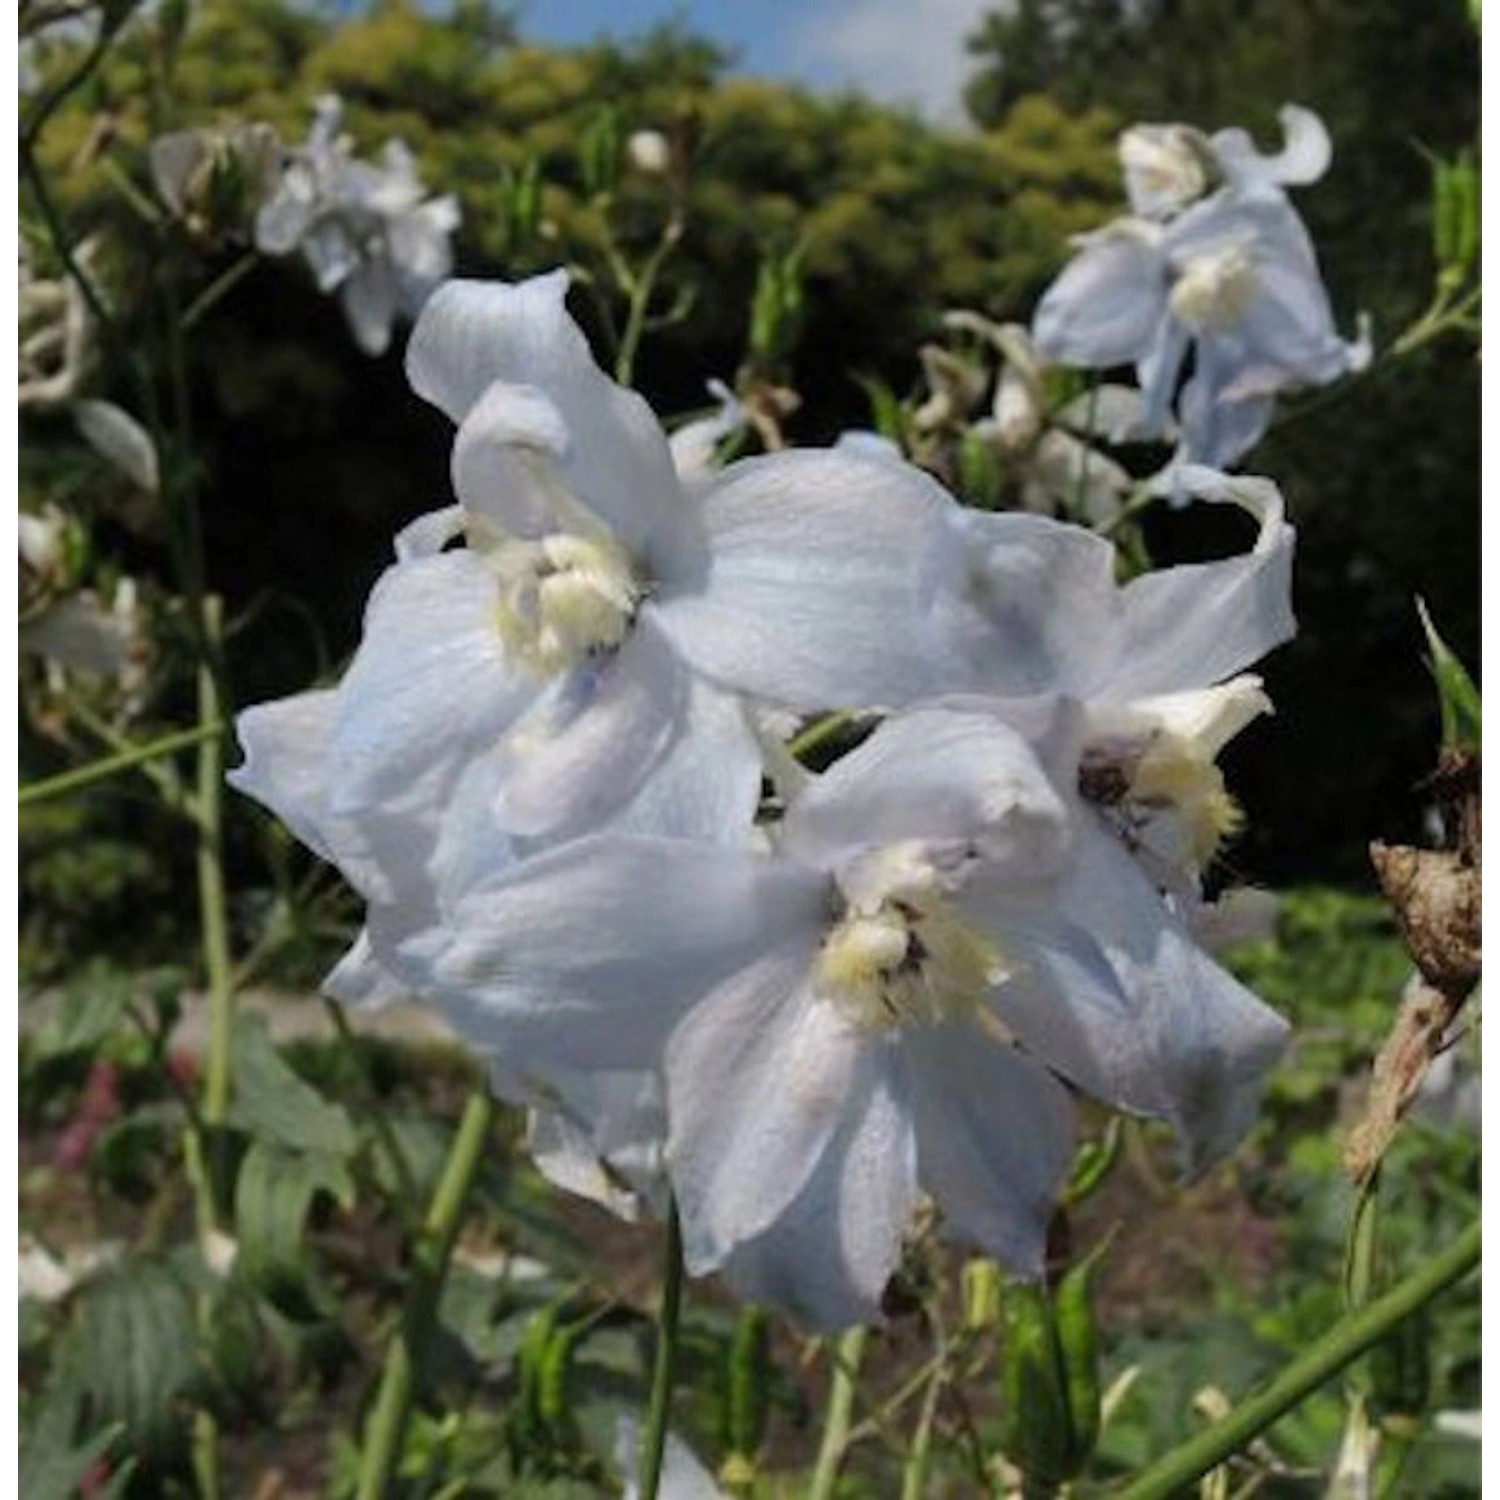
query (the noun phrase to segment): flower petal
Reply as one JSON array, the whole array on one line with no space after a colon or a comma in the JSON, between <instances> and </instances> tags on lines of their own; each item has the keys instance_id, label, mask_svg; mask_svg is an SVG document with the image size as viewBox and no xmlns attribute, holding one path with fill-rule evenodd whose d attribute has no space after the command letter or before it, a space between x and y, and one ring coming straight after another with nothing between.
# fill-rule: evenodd
<instances>
[{"instance_id":1,"label":"flower petal","mask_svg":"<svg viewBox=\"0 0 1500 1500\"><path fill-rule=\"evenodd\" d=\"M740 1244L772 1226L797 1195L847 1118L851 1101L867 1096L885 1047L881 1040L850 1027L836 1007L818 998L810 986L811 944L785 944L745 967L690 1009L668 1043L665 1067L668 1095L668 1170L682 1217L686 1261L694 1274L717 1269Z\"/></svg>"},{"instance_id":2,"label":"flower petal","mask_svg":"<svg viewBox=\"0 0 1500 1500\"><path fill-rule=\"evenodd\" d=\"M1157 1055L1156 1071L1170 1101L1167 1116L1177 1128L1188 1168L1198 1170L1229 1151L1252 1121L1264 1076L1285 1047L1288 1024L1235 980L1196 945L1116 839L1100 827L1084 832L1086 844L1078 863L1079 876L1063 898L1080 922L1086 921L1108 955L1110 964L1138 1010L1138 1025Z\"/></svg>"},{"instance_id":3,"label":"flower petal","mask_svg":"<svg viewBox=\"0 0 1500 1500\"><path fill-rule=\"evenodd\" d=\"M555 838L591 829L642 791L657 766L683 731L689 682L681 663L648 616L640 616L620 649L597 662L587 662L570 674L560 693L540 703L534 713L518 724L504 745L509 762L495 802L495 814L504 828L518 836Z\"/></svg>"},{"instance_id":4,"label":"flower petal","mask_svg":"<svg viewBox=\"0 0 1500 1500\"><path fill-rule=\"evenodd\" d=\"M624 539L647 538L651 554L672 554L679 532L692 529L693 519L675 475L667 441L653 413L640 396L612 382L596 365L582 334L566 310L567 273L558 271L513 285L456 279L443 283L426 302L407 347L407 371L415 391L444 410L455 423L463 423L495 381L536 388L556 407L568 436L567 477L579 498Z\"/></svg>"},{"instance_id":5,"label":"flower petal","mask_svg":"<svg viewBox=\"0 0 1500 1500\"><path fill-rule=\"evenodd\" d=\"M951 843L971 849L989 864L1017 866L1035 880L1059 868L1069 848L1068 811L1023 738L992 715L935 707L910 710L889 718L861 745L820 776L788 807L781 829L785 848L829 869L860 849L909 840Z\"/></svg>"},{"instance_id":6,"label":"flower petal","mask_svg":"<svg viewBox=\"0 0 1500 1500\"><path fill-rule=\"evenodd\" d=\"M1032 329L1036 348L1045 360L1088 368L1107 368L1136 362L1143 356L1166 312L1168 285L1167 263L1161 251L1159 228L1143 220L1124 218L1078 240L1079 252L1043 295L1034 315Z\"/></svg>"},{"instance_id":7,"label":"flower petal","mask_svg":"<svg viewBox=\"0 0 1500 1500\"><path fill-rule=\"evenodd\" d=\"M1015 1275L1041 1275L1049 1220L1072 1157L1075 1113L1066 1091L1036 1060L991 1038L971 1023L911 1028L904 1038L912 1082L920 1179L958 1235L1002 1261Z\"/></svg>"},{"instance_id":8,"label":"flower petal","mask_svg":"<svg viewBox=\"0 0 1500 1500\"><path fill-rule=\"evenodd\" d=\"M508 660L494 619L498 593L494 577L475 553L456 550L395 565L380 578L367 605L364 637L339 690L335 756L339 774L332 802L338 812L353 812L394 796L425 768L439 761L463 761L505 729L541 691L540 681Z\"/></svg>"},{"instance_id":9,"label":"flower petal","mask_svg":"<svg viewBox=\"0 0 1500 1500\"><path fill-rule=\"evenodd\" d=\"M825 877L787 862L697 842L611 835L582 838L480 880L454 904L446 920L400 945L399 972L440 1004L451 1023L471 1044L496 1053L540 1058L568 1068L646 1069L658 1061L667 1033L688 1006L763 953L796 941L811 950L827 897Z\"/></svg>"},{"instance_id":10,"label":"flower petal","mask_svg":"<svg viewBox=\"0 0 1500 1500\"><path fill-rule=\"evenodd\" d=\"M1225 560L1158 569L1133 579L1122 592L1117 658L1105 675L1090 686L1101 695L1117 700L1210 685L1234 675L1295 634L1291 603L1291 568L1296 532L1285 520L1281 493L1271 481L1245 476L1225 476L1204 468L1185 466L1170 481L1194 499L1239 505L1260 520L1259 534L1251 551Z\"/></svg>"},{"instance_id":11,"label":"flower petal","mask_svg":"<svg viewBox=\"0 0 1500 1500\"><path fill-rule=\"evenodd\" d=\"M807 1328L829 1330L882 1320L881 1295L899 1265L902 1241L917 1203L917 1157L904 1074L889 1058L885 1067L866 1069L844 1104L839 1128L798 1193L767 1229L738 1245L724 1261L723 1274L741 1297L778 1306Z\"/></svg>"},{"instance_id":12,"label":"flower petal","mask_svg":"<svg viewBox=\"0 0 1500 1500\"><path fill-rule=\"evenodd\" d=\"M1075 689L1095 678L1112 659L1118 611L1114 550L1108 542L1081 527L1030 514L994 514L966 509L954 515L937 565L932 628L941 642L928 666L927 692L974 692L1016 697Z\"/></svg>"},{"instance_id":13,"label":"flower petal","mask_svg":"<svg viewBox=\"0 0 1500 1500\"><path fill-rule=\"evenodd\" d=\"M658 617L685 657L727 687L808 710L838 705L896 704L926 695L932 663L923 632L927 606L924 562L942 542L943 523L954 503L933 481L913 466L865 457L846 450L785 452L743 460L727 468L702 502L711 556L709 578L701 590L664 589L654 602Z\"/></svg>"}]
</instances>

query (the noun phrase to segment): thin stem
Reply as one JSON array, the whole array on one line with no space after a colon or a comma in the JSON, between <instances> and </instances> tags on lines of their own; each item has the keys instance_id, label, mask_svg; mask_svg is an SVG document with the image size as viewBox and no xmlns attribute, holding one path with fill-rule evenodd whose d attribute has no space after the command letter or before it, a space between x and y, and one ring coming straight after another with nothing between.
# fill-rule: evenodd
<instances>
[{"instance_id":1,"label":"thin stem","mask_svg":"<svg viewBox=\"0 0 1500 1500\"><path fill-rule=\"evenodd\" d=\"M413 1269L399 1324L387 1348L380 1386L366 1429L356 1495L358 1500L385 1500L398 1465L414 1395L415 1375L421 1364L469 1194L481 1161L496 1107L487 1090L481 1085L468 1098L415 1248Z\"/></svg>"},{"instance_id":2,"label":"thin stem","mask_svg":"<svg viewBox=\"0 0 1500 1500\"><path fill-rule=\"evenodd\" d=\"M1165 1500L1222 1462L1267 1428L1422 1306L1479 1264L1481 1255L1481 1226L1477 1219L1455 1241L1383 1295L1339 1320L1301 1355L1291 1361L1258 1392L1244 1400L1223 1419L1175 1449L1117 1493L1115 1500Z\"/></svg>"},{"instance_id":3,"label":"thin stem","mask_svg":"<svg viewBox=\"0 0 1500 1500\"><path fill-rule=\"evenodd\" d=\"M258 252L250 251L243 255L203 290L184 311L179 322L180 332L185 334L260 263Z\"/></svg>"},{"instance_id":4,"label":"thin stem","mask_svg":"<svg viewBox=\"0 0 1500 1500\"><path fill-rule=\"evenodd\" d=\"M926 1493L927 1464L930 1452L932 1431L940 1395L946 1382L947 1369L945 1360L940 1359L927 1388L903 1474L902 1500L922 1500Z\"/></svg>"},{"instance_id":5,"label":"thin stem","mask_svg":"<svg viewBox=\"0 0 1500 1500\"><path fill-rule=\"evenodd\" d=\"M78 288L91 314L104 332L118 343L118 332L112 315L92 280L82 267L72 246L47 186L32 146L23 141L20 150L20 163L23 175L30 186L53 248L62 262L66 273ZM144 380L138 361L132 361L138 378Z\"/></svg>"},{"instance_id":6,"label":"thin stem","mask_svg":"<svg viewBox=\"0 0 1500 1500\"><path fill-rule=\"evenodd\" d=\"M834 1368L829 1392L827 1416L807 1500L831 1500L848 1443L858 1375L869 1337L869 1329L862 1325L856 1325L845 1333L838 1342L834 1356Z\"/></svg>"},{"instance_id":7,"label":"thin stem","mask_svg":"<svg viewBox=\"0 0 1500 1500\"><path fill-rule=\"evenodd\" d=\"M222 714L216 678L207 662L203 662L198 673L199 714L202 728L218 731L204 734L199 743L196 799L199 833L197 865L203 949L210 1004L210 1031L203 1103L204 1120L210 1128L222 1124L227 1115L230 1091L228 1036L232 1018L229 1010L232 994L225 888L222 865L222 832L224 753ZM217 640L221 617L220 600L211 596L204 600L203 629L209 640Z\"/></svg>"},{"instance_id":8,"label":"thin stem","mask_svg":"<svg viewBox=\"0 0 1500 1500\"><path fill-rule=\"evenodd\" d=\"M658 244L644 265L639 278L632 278L628 287L629 304L626 322L618 346L615 364L615 380L622 385L631 385L635 358L644 332L649 302L663 263L681 238L683 225L680 217L675 211L664 227Z\"/></svg>"},{"instance_id":9,"label":"thin stem","mask_svg":"<svg viewBox=\"0 0 1500 1500\"><path fill-rule=\"evenodd\" d=\"M223 724L215 722L176 732L144 745L93 761L86 765L19 787L18 806L23 807L83 789L128 770L135 769L210 739L220 738L225 730Z\"/></svg>"},{"instance_id":10,"label":"thin stem","mask_svg":"<svg viewBox=\"0 0 1500 1500\"><path fill-rule=\"evenodd\" d=\"M657 1500L669 1423L679 1333L683 1269L681 1226L675 1199L669 1199L663 1250L663 1281L649 1406L641 1456L640 1487L641 1500Z\"/></svg>"}]
</instances>

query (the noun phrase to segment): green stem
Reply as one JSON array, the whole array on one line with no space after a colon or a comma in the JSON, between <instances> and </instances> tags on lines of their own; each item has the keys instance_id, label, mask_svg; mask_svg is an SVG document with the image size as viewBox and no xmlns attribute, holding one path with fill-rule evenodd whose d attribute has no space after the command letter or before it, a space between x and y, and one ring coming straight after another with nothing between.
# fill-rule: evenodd
<instances>
[{"instance_id":1,"label":"green stem","mask_svg":"<svg viewBox=\"0 0 1500 1500\"><path fill-rule=\"evenodd\" d=\"M858 1324L846 1332L839 1341L834 1356L834 1369L829 1392L827 1417L807 1500L831 1500L848 1442L858 1375L869 1336L869 1329Z\"/></svg>"},{"instance_id":2,"label":"green stem","mask_svg":"<svg viewBox=\"0 0 1500 1500\"><path fill-rule=\"evenodd\" d=\"M820 746L854 721L855 715L847 709L824 714L787 742L786 751L794 758L799 758Z\"/></svg>"},{"instance_id":3,"label":"green stem","mask_svg":"<svg viewBox=\"0 0 1500 1500\"><path fill-rule=\"evenodd\" d=\"M399 1325L388 1344L379 1390L366 1427L356 1494L358 1500L386 1500L398 1465L414 1395L415 1378L426 1346L468 1198L481 1161L496 1107L486 1088L480 1086L469 1096L415 1248L414 1264Z\"/></svg>"},{"instance_id":4,"label":"green stem","mask_svg":"<svg viewBox=\"0 0 1500 1500\"><path fill-rule=\"evenodd\" d=\"M128 770L137 768L208 740L221 738L224 732L223 723L212 722L174 733L147 744L96 760L86 765L19 787L18 806L23 807L83 789Z\"/></svg>"},{"instance_id":5,"label":"green stem","mask_svg":"<svg viewBox=\"0 0 1500 1500\"><path fill-rule=\"evenodd\" d=\"M678 1343L683 1273L683 1258L680 1219L674 1198L669 1200L663 1251L663 1281L649 1406L641 1456L640 1487L641 1500L657 1500L667 1436Z\"/></svg>"},{"instance_id":6,"label":"green stem","mask_svg":"<svg viewBox=\"0 0 1500 1500\"><path fill-rule=\"evenodd\" d=\"M251 250L238 259L199 294L183 313L179 321L179 332L185 334L261 262L257 252Z\"/></svg>"},{"instance_id":7,"label":"green stem","mask_svg":"<svg viewBox=\"0 0 1500 1500\"><path fill-rule=\"evenodd\" d=\"M940 1361L927 1388L912 1443L903 1472L902 1500L922 1500L927 1492L926 1481L932 1431L938 1401L946 1379L946 1361Z\"/></svg>"},{"instance_id":8,"label":"green stem","mask_svg":"<svg viewBox=\"0 0 1500 1500\"><path fill-rule=\"evenodd\" d=\"M650 299L663 263L681 238L682 224L680 217L674 213L665 226L658 244L646 262L639 277L631 279L628 285L629 304L626 322L618 346L615 364L615 380L626 387L631 384L635 359L644 332Z\"/></svg>"},{"instance_id":9,"label":"green stem","mask_svg":"<svg viewBox=\"0 0 1500 1500\"><path fill-rule=\"evenodd\" d=\"M198 667L199 721L204 728L217 728L219 732L205 735L199 744L196 799L198 826L197 871L203 951L209 998L209 1030L202 1105L203 1124L211 1131L223 1125L227 1117L231 1093L230 1046L233 1017L233 992L222 849L224 755L223 708L211 660L203 660ZM203 600L202 630L206 641L216 647L221 623L220 600L211 595Z\"/></svg>"},{"instance_id":10,"label":"green stem","mask_svg":"<svg viewBox=\"0 0 1500 1500\"><path fill-rule=\"evenodd\" d=\"M1234 1454L1408 1317L1480 1263L1482 1229L1477 1219L1450 1245L1379 1298L1346 1315L1256 1393L1240 1403L1225 1418L1172 1451L1116 1494L1115 1500L1166 1500Z\"/></svg>"}]
</instances>

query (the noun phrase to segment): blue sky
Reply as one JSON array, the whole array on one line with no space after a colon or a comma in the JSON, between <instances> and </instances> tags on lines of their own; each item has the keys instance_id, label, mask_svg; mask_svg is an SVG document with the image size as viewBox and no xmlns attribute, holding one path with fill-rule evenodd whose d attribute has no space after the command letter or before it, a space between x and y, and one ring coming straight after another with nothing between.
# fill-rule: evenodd
<instances>
[{"instance_id":1,"label":"blue sky","mask_svg":"<svg viewBox=\"0 0 1500 1500\"><path fill-rule=\"evenodd\" d=\"M623 37L635 36L662 21L677 18L693 29L738 51L738 70L823 87L858 86L877 98L916 105L934 119L956 122L961 118L959 100L967 65L962 41L996 0L737 0L521 0L520 31L528 39L559 44L586 42L602 34Z\"/></svg>"}]
</instances>

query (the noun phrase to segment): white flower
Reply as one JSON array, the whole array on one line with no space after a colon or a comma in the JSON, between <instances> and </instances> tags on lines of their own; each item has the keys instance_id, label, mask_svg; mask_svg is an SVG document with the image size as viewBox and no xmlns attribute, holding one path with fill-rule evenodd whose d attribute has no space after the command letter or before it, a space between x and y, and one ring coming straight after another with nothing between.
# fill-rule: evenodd
<instances>
[{"instance_id":1,"label":"white flower","mask_svg":"<svg viewBox=\"0 0 1500 1500\"><path fill-rule=\"evenodd\" d=\"M1193 350L1193 372L1181 392L1177 412L1185 459L1220 468L1232 463L1256 442L1268 426L1275 393L1290 387L1325 384L1365 367L1371 354L1365 338L1347 344L1337 336L1311 241L1280 185L1312 181L1328 166L1328 138L1316 116L1290 105L1283 111L1288 146L1274 157L1259 156L1243 131L1221 131L1208 142L1181 127L1143 127L1140 135L1128 134L1127 177L1135 213L1078 240L1079 252L1044 295L1032 320L1037 349L1049 360L1092 369L1135 364L1145 404L1142 435L1162 435L1189 349ZM1183 191L1189 157L1198 161L1206 144L1223 185L1196 201Z\"/></svg>"},{"instance_id":2,"label":"white flower","mask_svg":"<svg viewBox=\"0 0 1500 1500\"><path fill-rule=\"evenodd\" d=\"M748 828L760 789L760 754L734 694L743 693L803 708L905 701L923 692L927 670L921 559L939 546L952 501L919 471L836 452L790 452L745 460L724 469L695 504L683 493L665 436L642 399L605 378L564 308L565 275L558 273L515 286L452 281L433 297L412 335L407 364L414 387L459 423L452 462L460 504L408 531L401 561L378 583L367 612L364 640L340 689L334 752L337 807L344 813L378 805L435 762L489 757L497 769L496 815L513 836L556 838L596 826L634 798L650 798L656 817ZM469 545L458 551L434 550L461 528Z\"/></svg>"},{"instance_id":3,"label":"white flower","mask_svg":"<svg viewBox=\"0 0 1500 1500\"><path fill-rule=\"evenodd\" d=\"M259 209L255 232L256 246L269 255L285 255L299 248L323 292L337 291L358 344L369 355L384 352L397 314L415 315L438 283L452 270L451 237L460 220L455 197L428 198L410 151L400 140L387 142L378 165L354 158L350 140L339 132L343 106L334 95L320 98L306 144L291 153L276 190Z\"/></svg>"},{"instance_id":4,"label":"white flower","mask_svg":"<svg viewBox=\"0 0 1500 1500\"><path fill-rule=\"evenodd\" d=\"M1071 1155L1072 1108L1054 1072L1111 1103L1173 1119L1195 1161L1225 1148L1242 1126L1260 1076L1282 1043L1283 1025L1200 953L1126 855L1049 778L1025 742L990 713L931 708L893 717L789 806L773 857L685 841L611 837L583 839L472 886L441 926L404 944L401 958L426 989L467 1012L466 1033L481 1046L524 1056L537 1068L649 1069L665 1058L668 1172L682 1213L686 1259L695 1274L721 1268L746 1296L776 1303L820 1327L874 1318L921 1190L934 1196L955 1233L1031 1276L1039 1273L1051 1200Z\"/></svg>"},{"instance_id":5,"label":"white flower","mask_svg":"<svg viewBox=\"0 0 1500 1500\"><path fill-rule=\"evenodd\" d=\"M1258 679L1243 670L1295 633L1290 590L1295 532L1285 521L1281 495L1270 482L1183 467L1160 480L1202 500L1242 507L1259 523L1250 551L1217 561L1154 570L1121 585L1116 582L1114 549L1093 534L1039 517L959 512L939 594L943 645L934 662L932 691L984 695L1024 725L1036 695L1063 694L1081 704L1073 777L1100 817L1136 855L1157 883L1189 911L1196 902L1201 872L1241 819L1214 759L1228 739L1270 706Z\"/></svg>"}]
</instances>

